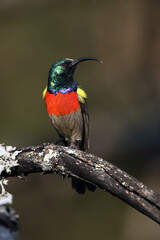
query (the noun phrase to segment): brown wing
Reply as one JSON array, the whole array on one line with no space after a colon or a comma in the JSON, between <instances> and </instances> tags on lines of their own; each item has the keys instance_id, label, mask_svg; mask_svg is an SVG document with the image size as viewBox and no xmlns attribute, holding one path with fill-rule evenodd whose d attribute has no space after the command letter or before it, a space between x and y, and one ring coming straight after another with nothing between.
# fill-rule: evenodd
<instances>
[{"instance_id":1,"label":"brown wing","mask_svg":"<svg viewBox=\"0 0 160 240\"><path fill-rule=\"evenodd\" d=\"M82 141L83 150L86 151L89 149L90 141L90 128L89 117L87 103L85 98L85 102L83 103L80 102L81 112L82 112L83 126Z\"/></svg>"}]
</instances>

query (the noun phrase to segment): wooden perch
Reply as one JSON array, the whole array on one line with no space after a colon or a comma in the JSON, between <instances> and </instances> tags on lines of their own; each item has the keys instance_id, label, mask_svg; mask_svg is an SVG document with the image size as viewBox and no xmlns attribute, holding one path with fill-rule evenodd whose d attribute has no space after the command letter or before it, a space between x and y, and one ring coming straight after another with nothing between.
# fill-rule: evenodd
<instances>
[{"instance_id":1,"label":"wooden perch","mask_svg":"<svg viewBox=\"0 0 160 240\"><path fill-rule=\"evenodd\" d=\"M67 177L76 177L84 180L93 184L119 198L156 222L160 224L160 195L140 182L136 179L112 164L96 156L78 150L56 145L48 143L39 146L35 146L18 148L9 146L8 147L2 146L4 150L4 154L0 154L0 158L1 176L4 177L26 175L37 172L46 174L49 173L56 173L62 176Z\"/></svg>"}]
</instances>

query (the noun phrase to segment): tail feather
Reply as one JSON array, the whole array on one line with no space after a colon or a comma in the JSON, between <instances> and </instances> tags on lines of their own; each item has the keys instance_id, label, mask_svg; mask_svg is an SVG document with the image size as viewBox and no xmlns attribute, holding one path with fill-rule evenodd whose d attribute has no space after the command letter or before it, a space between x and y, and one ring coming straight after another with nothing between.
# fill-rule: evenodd
<instances>
[{"instance_id":1,"label":"tail feather","mask_svg":"<svg viewBox=\"0 0 160 240\"><path fill-rule=\"evenodd\" d=\"M72 188L76 190L77 192L77 193L81 194L85 194L86 190L86 187L89 191L94 192L96 190L96 186L90 183L84 181L80 179L73 177L72 178Z\"/></svg>"},{"instance_id":2,"label":"tail feather","mask_svg":"<svg viewBox=\"0 0 160 240\"><path fill-rule=\"evenodd\" d=\"M90 183L86 182L85 181L86 186L89 191L94 192L96 190L96 186Z\"/></svg>"},{"instance_id":3,"label":"tail feather","mask_svg":"<svg viewBox=\"0 0 160 240\"><path fill-rule=\"evenodd\" d=\"M85 194L86 190L87 189L92 192L94 192L96 190L96 186L90 183L86 182L83 180L73 177L72 178L72 188L76 190L77 192L77 193L81 194ZM78 140L74 142L71 142L69 145L69 146L75 148L79 149L83 151L85 151L86 150L84 144L82 140Z\"/></svg>"},{"instance_id":4,"label":"tail feather","mask_svg":"<svg viewBox=\"0 0 160 240\"><path fill-rule=\"evenodd\" d=\"M76 190L78 194L79 193L80 194L84 194L86 191L86 185L84 181L80 179L73 177L72 178L72 188Z\"/></svg>"}]
</instances>

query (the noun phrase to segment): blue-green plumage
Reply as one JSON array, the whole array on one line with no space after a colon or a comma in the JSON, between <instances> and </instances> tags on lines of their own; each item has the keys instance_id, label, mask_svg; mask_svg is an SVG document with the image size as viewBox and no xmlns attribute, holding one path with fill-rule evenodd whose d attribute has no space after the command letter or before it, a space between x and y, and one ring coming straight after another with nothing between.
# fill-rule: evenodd
<instances>
[{"instance_id":1,"label":"blue-green plumage","mask_svg":"<svg viewBox=\"0 0 160 240\"><path fill-rule=\"evenodd\" d=\"M55 64L53 64L49 72L48 83L48 89L49 91L53 91L64 90L69 88L74 89L78 87L79 85L73 78L73 76L76 66L74 66L70 67L71 63L74 60L67 58L57 61Z\"/></svg>"}]
</instances>

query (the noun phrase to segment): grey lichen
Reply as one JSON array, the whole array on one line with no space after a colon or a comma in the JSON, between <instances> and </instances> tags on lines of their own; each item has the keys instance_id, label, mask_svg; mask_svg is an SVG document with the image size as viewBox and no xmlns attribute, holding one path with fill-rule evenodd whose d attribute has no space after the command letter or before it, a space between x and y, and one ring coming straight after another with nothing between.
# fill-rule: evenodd
<instances>
[{"instance_id":1,"label":"grey lichen","mask_svg":"<svg viewBox=\"0 0 160 240\"><path fill-rule=\"evenodd\" d=\"M104 169L104 164L103 163L101 164L95 164L95 169L97 170L102 169L100 170Z\"/></svg>"},{"instance_id":2,"label":"grey lichen","mask_svg":"<svg viewBox=\"0 0 160 240\"><path fill-rule=\"evenodd\" d=\"M11 205L13 202L13 198L12 194L8 193L10 192L5 192L5 194L0 194L0 206L5 205L9 205L7 204Z\"/></svg>"},{"instance_id":3,"label":"grey lichen","mask_svg":"<svg viewBox=\"0 0 160 240\"><path fill-rule=\"evenodd\" d=\"M6 146L6 147L1 144L0 145L0 175L3 171L7 171L5 172L9 173L11 172L11 168L12 168L19 165L16 159L16 156L22 151L17 151L15 147L10 146Z\"/></svg>"},{"instance_id":4,"label":"grey lichen","mask_svg":"<svg viewBox=\"0 0 160 240\"><path fill-rule=\"evenodd\" d=\"M2 172L5 171L8 173L10 173L12 168L19 165L16 159L16 156L22 151L18 151L17 152L16 147L8 146L5 147L4 145L0 144L0 176ZM12 204L12 198L13 198L11 194L7 192L6 191L4 185L7 185L8 181L7 179L1 178L0 183L1 192L0 197L0 206L5 205Z\"/></svg>"},{"instance_id":5,"label":"grey lichen","mask_svg":"<svg viewBox=\"0 0 160 240\"><path fill-rule=\"evenodd\" d=\"M57 159L59 156L59 151L50 149L48 149L48 153L46 153L43 159L43 162L42 167L43 171L48 171L52 169L52 164L50 163L52 159L52 158Z\"/></svg>"},{"instance_id":6,"label":"grey lichen","mask_svg":"<svg viewBox=\"0 0 160 240\"><path fill-rule=\"evenodd\" d=\"M78 154L76 150L71 148L67 148L65 149L68 154L70 155L74 154L72 155L78 156Z\"/></svg>"},{"instance_id":7,"label":"grey lichen","mask_svg":"<svg viewBox=\"0 0 160 240\"><path fill-rule=\"evenodd\" d=\"M5 190L4 185L7 185L8 184L8 180L4 179L1 179L0 182L1 191L0 198L0 206L5 205L12 204L13 198L12 194L11 194Z\"/></svg>"}]
</instances>

